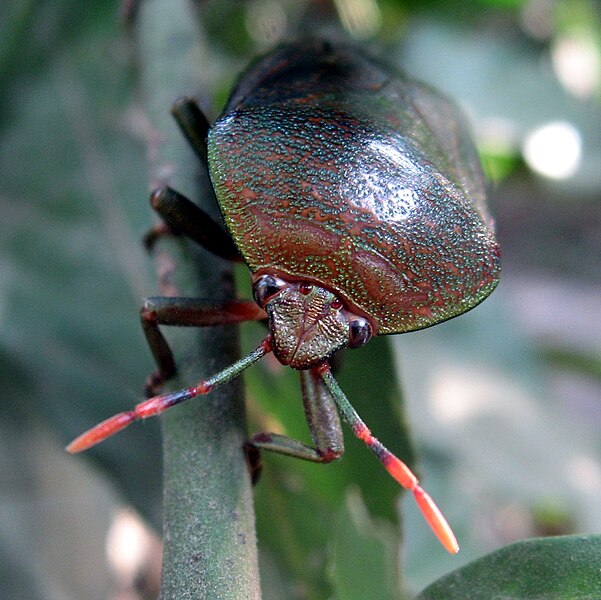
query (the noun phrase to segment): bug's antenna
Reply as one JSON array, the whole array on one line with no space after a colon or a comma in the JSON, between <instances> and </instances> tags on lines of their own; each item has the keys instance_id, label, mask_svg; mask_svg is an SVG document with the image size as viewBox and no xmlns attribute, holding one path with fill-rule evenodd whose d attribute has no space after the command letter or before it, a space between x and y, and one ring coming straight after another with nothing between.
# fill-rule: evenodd
<instances>
[{"instance_id":1,"label":"bug's antenna","mask_svg":"<svg viewBox=\"0 0 601 600\"><path fill-rule=\"evenodd\" d=\"M119 413L102 422L80 435L66 447L67 452L72 454L84 451L120 431L136 420L145 419L161 413L175 405L201 395L207 394L217 387L233 379L272 350L271 336L268 336L253 352L216 374L204 380L200 381L197 385L150 398L138 404L130 411Z\"/></svg>"},{"instance_id":2,"label":"bug's antenna","mask_svg":"<svg viewBox=\"0 0 601 600\"><path fill-rule=\"evenodd\" d=\"M449 552L455 555L459 550L459 545L453 532L442 513L432 499L420 486L417 478L408 466L386 448L371 432L352 406L332 374L328 364L324 363L318 371L328 389L332 395L343 418L353 430L354 435L365 443L376 455L388 472L399 484L413 492L415 500L425 519L443 546Z\"/></svg>"}]
</instances>

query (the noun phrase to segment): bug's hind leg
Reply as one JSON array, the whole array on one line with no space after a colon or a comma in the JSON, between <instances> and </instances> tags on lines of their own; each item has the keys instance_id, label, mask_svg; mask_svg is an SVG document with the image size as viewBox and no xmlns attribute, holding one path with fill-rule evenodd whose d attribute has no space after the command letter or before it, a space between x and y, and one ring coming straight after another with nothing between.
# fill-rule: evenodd
<instances>
[{"instance_id":1,"label":"bug's hind leg","mask_svg":"<svg viewBox=\"0 0 601 600\"><path fill-rule=\"evenodd\" d=\"M164 186L156 189L151 195L150 201L153 208L164 221L149 231L144 238L144 244L150 251L159 237L166 234L179 234L184 235L216 255L228 260L241 261L240 255L232 239L227 232L204 211L183 195L168 187Z\"/></svg>"},{"instance_id":2,"label":"bug's hind leg","mask_svg":"<svg viewBox=\"0 0 601 600\"><path fill-rule=\"evenodd\" d=\"M171 108L171 113L176 121L181 131L196 154L203 164L207 165L207 145L206 141L210 125L206 117L198 105L195 99L188 97L182 97L177 99Z\"/></svg>"},{"instance_id":3,"label":"bug's hind leg","mask_svg":"<svg viewBox=\"0 0 601 600\"><path fill-rule=\"evenodd\" d=\"M305 413L313 442L313 447L283 435L272 433L260 433L251 438L250 443L253 447L314 462L328 463L339 458L344 452L343 436L337 409L331 394L316 371L312 370L300 371Z\"/></svg>"},{"instance_id":4,"label":"bug's hind leg","mask_svg":"<svg viewBox=\"0 0 601 600\"><path fill-rule=\"evenodd\" d=\"M240 261L241 257L231 238L222 226L210 217L207 213L181 194L165 185L156 189L151 195L150 201L153 208L162 218L163 222L151 229L145 237L145 244L148 249L152 248L159 237L169 234L182 234L218 256L229 260ZM204 166L208 171L207 150L207 137L210 126L207 119L194 99L187 97L181 97L172 105L171 112L182 133Z\"/></svg>"}]
</instances>

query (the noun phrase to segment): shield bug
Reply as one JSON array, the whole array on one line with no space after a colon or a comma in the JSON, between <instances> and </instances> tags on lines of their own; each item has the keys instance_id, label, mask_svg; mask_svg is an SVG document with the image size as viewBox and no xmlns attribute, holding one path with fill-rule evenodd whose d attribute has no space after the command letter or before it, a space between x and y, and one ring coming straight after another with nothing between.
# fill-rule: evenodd
<instances>
[{"instance_id":1,"label":"shield bug","mask_svg":"<svg viewBox=\"0 0 601 600\"><path fill-rule=\"evenodd\" d=\"M70 453L84 450L140 419L147 418L226 383L271 351L281 363L300 371L303 401L314 446L277 434L261 433L249 440L254 447L327 464L344 453L339 413L400 484L412 492L424 516L447 551L456 552L459 547L449 525L409 468L378 441L356 413L330 371L330 358L337 350L365 345L372 336L415 331L464 313L490 294L499 280L499 255L491 218L486 211L483 179L473 145L454 106L430 88L405 77L349 46L314 41L285 45L253 64L242 76L222 115L211 127L193 100L180 100L172 110L182 130L201 159L207 162L213 186L229 234L187 199L165 187L152 195L152 204L172 230L183 233L223 257L244 259L252 274L254 301L235 301L218 308L198 298L148 298L142 310L142 324L162 380L174 374L176 364L158 325L204 326L267 319L269 333L256 350L223 371L189 388L156 396L92 428L68 445Z\"/></svg>"}]
</instances>

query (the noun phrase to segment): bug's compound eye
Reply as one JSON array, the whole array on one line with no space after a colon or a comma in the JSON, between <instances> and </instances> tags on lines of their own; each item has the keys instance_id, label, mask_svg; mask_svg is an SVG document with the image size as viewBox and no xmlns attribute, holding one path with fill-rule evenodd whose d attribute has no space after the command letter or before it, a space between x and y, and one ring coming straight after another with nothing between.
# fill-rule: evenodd
<instances>
[{"instance_id":1,"label":"bug's compound eye","mask_svg":"<svg viewBox=\"0 0 601 600\"><path fill-rule=\"evenodd\" d=\"M343 307L343 303L340 299L336 298L330 304L331 308L335 310L338 310L342 308Z\"/></svg>"},{"instance_id":2,"label":"bug's compound eye","mask_svg":"<svg viewBox=\"0 0 601 600\"><path fill-rule=\"evenodd\" d=\"M372 330L368 321L361 317L355 317L350 321L349 342L348 348L357 348L367 343L372 338Z\"/></svg>"},{"instance_id":3,"label":"bug's compound eye","mask_svg":"<svg viewBox=\"0 0 601 600\"><path fill-rule=\"evenodd\" d=\"M263 309L268 300L279 293L284 288L288 285L285 281L276 277L269 275L263 275L257 279L253 286L253 296L257 304Z\"/></svg>"}]
</instances>

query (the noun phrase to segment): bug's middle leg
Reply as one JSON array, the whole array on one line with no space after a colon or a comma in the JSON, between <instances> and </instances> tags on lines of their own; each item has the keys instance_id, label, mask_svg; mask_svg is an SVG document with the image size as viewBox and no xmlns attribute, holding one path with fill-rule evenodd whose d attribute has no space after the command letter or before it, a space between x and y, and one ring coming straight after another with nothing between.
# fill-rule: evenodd
<instances>
[{"instance_id":1,"label":"bug's middle leg","mask_svg":"<svg viewBox=\"0 0 601 600\"><path fill-rule=\"evenodd\" d=\"M328 463L339 458L344 452L343 436L337 409L331 394L315 370L300 371L304 409L314 446L309 446L300 441L283 435L272 433L259 433L252 437L250 442L254 447L314 462Z\"/></svg>"}]
</instances>

